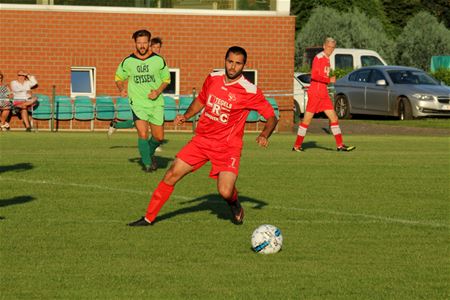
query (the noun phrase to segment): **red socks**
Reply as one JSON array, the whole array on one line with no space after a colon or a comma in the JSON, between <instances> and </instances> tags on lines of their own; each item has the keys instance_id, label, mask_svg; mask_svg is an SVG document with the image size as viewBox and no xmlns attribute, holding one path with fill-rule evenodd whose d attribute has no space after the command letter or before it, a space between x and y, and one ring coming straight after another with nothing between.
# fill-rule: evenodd
<instances>
[{"instance_id":1,"label":"red socks","mask_svg":"<svg viewBox=\"0 0 450 300\"><path fill-rule=\"evenodd\" d=\"M330 128L335 138L337 147L340 147L342 144L343 146L343 140L342 135L338 122L333 122L335 123L330 123Z\"/></svg>"},{"instance_id":2,"label":"red socks","mask_svg":"<svg viewBox=\"0 0 450 300\"><path fill-rule=\"evenodd\" d=\"M166 201L168 200L174 189L174 186L170 185L167 184L162 181L161 181L156 188L153 193L149 204L147 210L145 217L147 221L154 222L155 219L160 210Z\"/></svg>"},{"instance_id":3,"label":"red socks","mask_svg":"<svg viewBox=\"0 0 450 300\"><path fill-rule=\"evenodd\" d=\"M298 128L297 137L294 146L296 148L301 148L302 144L308 128L308 125L303 123L301 123Z\"/></svg>"}]
</instances>

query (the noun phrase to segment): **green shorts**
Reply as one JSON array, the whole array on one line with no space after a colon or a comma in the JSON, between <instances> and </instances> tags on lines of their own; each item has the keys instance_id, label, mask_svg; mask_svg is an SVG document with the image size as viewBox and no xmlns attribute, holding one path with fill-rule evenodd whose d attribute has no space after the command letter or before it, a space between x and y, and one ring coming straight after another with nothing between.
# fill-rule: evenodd
<instances>
[{"instance_id":1,"label":"green shorts","mask_svg":"<svg viewBox=\"0 0 450 300\"><path fill-rule=\"evenodd\" d=\"M164 123L164 106L156 106L149 108L148 107L132 106L132 109L135 116L139 120L143 120L148 122L152 124L162 126Z\"/></svg>"}]
</instances>

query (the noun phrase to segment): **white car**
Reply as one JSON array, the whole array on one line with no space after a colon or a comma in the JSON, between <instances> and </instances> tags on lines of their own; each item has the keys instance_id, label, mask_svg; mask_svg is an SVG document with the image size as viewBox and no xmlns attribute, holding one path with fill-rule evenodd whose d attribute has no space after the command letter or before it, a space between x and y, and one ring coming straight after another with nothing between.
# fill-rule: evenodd
<instances>
[{"instance_id":1,"label":"white car","mask_svg":"<svg viewBox=\"0 0 450 300\"><path fill-rule=\"evenodd\" d=\"M302 114L304 114L308 98L307 94L307 90L310 84L311 78L311 73L305 73L295 72L294 75L294 84L293 82L294 90L293 88L294 94L293 96L294 100L294 112L296 117L298 117Z\"/></svg>"}]
</instances>

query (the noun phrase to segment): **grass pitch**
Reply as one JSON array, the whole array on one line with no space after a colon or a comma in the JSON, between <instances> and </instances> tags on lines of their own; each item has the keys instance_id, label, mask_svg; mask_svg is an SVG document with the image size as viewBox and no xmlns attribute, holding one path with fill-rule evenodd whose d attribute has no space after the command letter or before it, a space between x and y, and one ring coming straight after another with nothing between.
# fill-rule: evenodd
<instances>
[{"instance_id":1,"label":"grass pitch","mask_svg":"<svg viewBox=\"0 0 450 300\"><path fill-rule=\"evenodd\" d=\"M308 134L304 154L289 151L296 136L289 134L274 134L269 149L260 149L254 142L255 134L246 134L238 186L246 217L243 226L232 225L227 204L217 196L215 182L208 178L209 164L184 178L176 187L172 197L163 208L155 225L148 228L130 228L124 225L143 215L150 196L176 153L190 138L190 134L168 133L163 152L159 154L159 162L163 167L155 173L145 174L139 169L135 133L116 133L110 141L104 133L35 133L9 132L0 135L0 255L0 299L136 299L140 297L159 299L448 299L450 278L449 137L393 136L345 136L346 143L358 146L352 153L336 153L333 136ZM250 237L253 230L263 223L277 225L282 231L284 240L283 251L274 255L262 255L251 252Z\"/></svg>"}]
</instances>

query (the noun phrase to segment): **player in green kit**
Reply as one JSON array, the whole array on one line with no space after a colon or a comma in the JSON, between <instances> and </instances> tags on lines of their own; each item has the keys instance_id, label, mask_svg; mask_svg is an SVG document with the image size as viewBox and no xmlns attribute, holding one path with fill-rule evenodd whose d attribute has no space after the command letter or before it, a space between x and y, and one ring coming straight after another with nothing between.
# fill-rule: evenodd
<instances>
[{"instance_id":1,"label":"player in green kit","mask_svg":"<svg viewBox=\"0 0 450 300\"><path fill-rule=\"evenodd\" d=\"M164 99L162 93L170 82L170 76L169 69L163 58L150 50L150 45L151 33L146 30L139 30L134 33L132 37L135 42L136 51L123 60L117 69L115 77L116 84L122 97L128 97L133 114L133 118L138 134L138 147L144 170L150 172L157 169L156 161L153 156L156 148L161 144L164 138ZM149 129L150 127L152 136L149 139ZM127 89L125 84L126 80L128 83Z\"/></svg>"}]
</instances>

